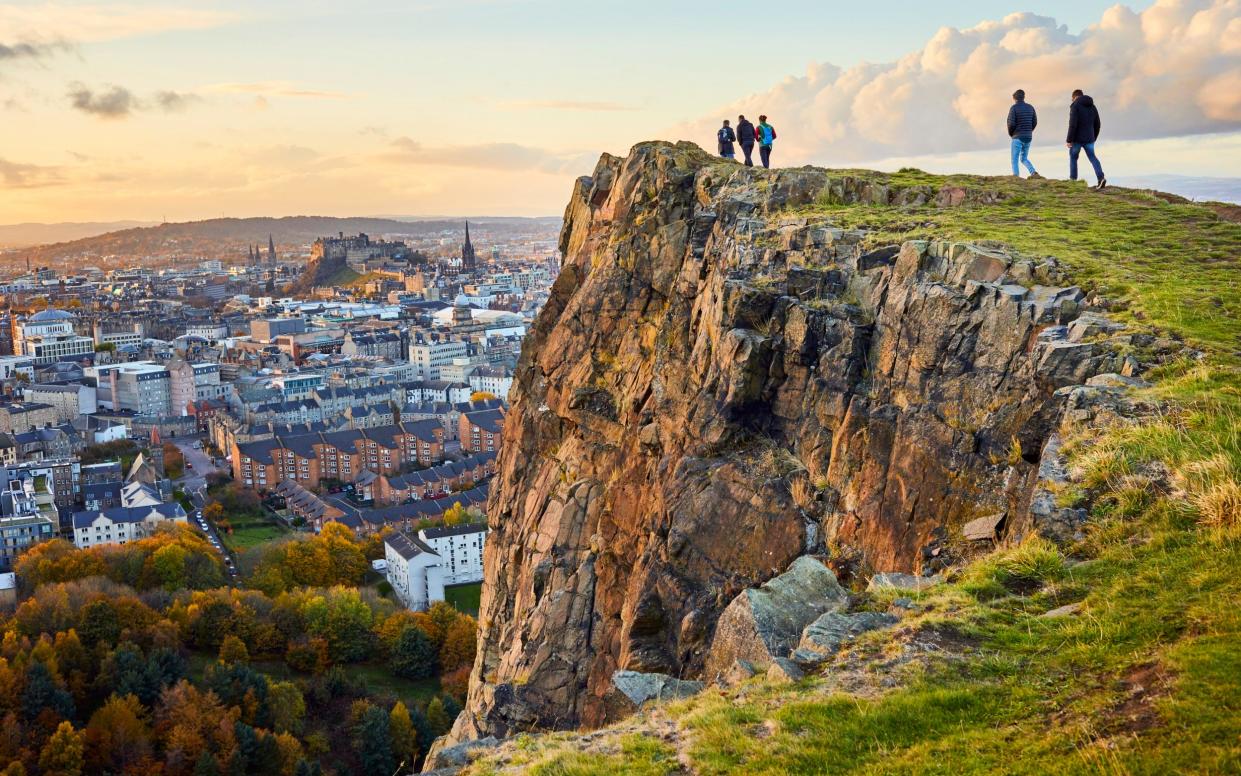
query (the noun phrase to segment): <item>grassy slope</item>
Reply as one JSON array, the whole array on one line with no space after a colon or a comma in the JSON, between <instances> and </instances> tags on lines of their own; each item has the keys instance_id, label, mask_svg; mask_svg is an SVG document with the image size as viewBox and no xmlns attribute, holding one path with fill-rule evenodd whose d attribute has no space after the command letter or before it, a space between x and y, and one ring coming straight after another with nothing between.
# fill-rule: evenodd
<instances>
[{"instance_id":1,"label":"grassy slope","mask_svg":"<svg viewBox=\"0 0 1241 776\"><path fill-rule=\"evenodd\" d=\"M915 596L919 608L900 628L947 628L969 646L965 660L929 660L909 666L896 690L847 695L822 676L784 687L760 680L658 709L589 746L565 736L521 739L515 760L535 774L670 773L684 763L703 774L864 773L1241 773L1241 352L1241 225L1223 221L1209 208L1119 189L1098 194L1068 183L931 176L912 170L892 175L848 173L896 186L949 184L997 190L1009 197L998 204L945 209L815 205L804 214L843 226L872 228L876 245L929 236L999 241L1030 257L1056 256L1077 281L1129 306L1114 316L1136 328L1172 331L1207 354L1155 370L1145 397L1164 403L1164 415L1069 442L1070 453L1083 477L1083 492L1064 496L1090 501L1094 518L1089 537L1077 547L1057 548L1036 540L978 561L944 585ZM851 650L863 674L893 648L890 634L873 634ZM1077 615L1051 619L1038 616L1056 606L1081 601ZM674 726L674 746L653 719ZM867 604L883 609L889 601L879 596ZM496 764L483 761L473 770L486 773Z\"/></svg>"}]
</instances>

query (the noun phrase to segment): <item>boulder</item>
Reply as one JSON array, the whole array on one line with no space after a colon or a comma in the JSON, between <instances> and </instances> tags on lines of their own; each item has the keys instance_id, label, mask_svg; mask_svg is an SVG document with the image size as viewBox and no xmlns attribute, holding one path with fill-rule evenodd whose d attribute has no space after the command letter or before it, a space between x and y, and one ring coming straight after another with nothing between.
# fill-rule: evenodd
<instances>
[{"instance_id":1,"label":"boulder","mask_svg":"<svg viewBox=\"0 0 1241 776\"><path fill-rule=\"evenodd\" d=\"M450 773L466 766L473 760L484 755L491 750L497 747L501 742L493 736L485 738L465 741L454 745L441 748L433 745L423 766L423 773L431 773L439 771ZM444 739L440 739L436 741L437 745Z\"/></svg>"},{"instance_id":2,"label":"boulder","mask_svg":"<svg viewBox=\"0 0 1241 776\"><path fill-rule=\"evenodd\" d=\"M975 519L968 522L962 527L962 536L969 541L975 541L994 540L999 526L1004 519L1005 514L1001 512Z\"/></svg>"},{"instance_id":3,"label":"boulder","mask_svg":"<svg viewBox=\"0 0 1241 776\"><path fill-rule=\"evenodd\" d=\"M795 682L800 680L805 677L805 672L792 660L781 657L773 660L767 671L766 676L768 680L775 682Z\"/></svg>"},{"instance_id":4,"label":"boulder","mask_svg":"<svg viewBox=\"0 0 1241 776\"><path fill-rule=\"evenodd\" d=\"M834 573L821 562L806 555L794 561L785 572L769 580L760 587L744 591L729 604L721 615L706 663L705 677L720 678L740 659L759 667L768 666L777 658L786 658L798 641L804 628L825 612L842 610L848 603L848 594L839 584Z\"/></svg>"},{"instance_id":5,"label":"boulder","mask_svg":"<svg viewBox=\"0 0 1241 776\"><path fill-rule=\"evenodd\" d=\"M1149 383L1140 378L1114 373L1105 373L1103 374L1095 375L1087 379L1085 384L1092 387L1113 388L1141 388L1148 387Z\"/></svg>"},{"instance_id":6,"label":"boulder","mask_svg":"<svg viewBox=\"0 0 1241 776\"><path fill-rule=\"evenodd\" d=\"M804 629L798 648L794 653L793 659L803 665L812 665L825 662L834 655L846 644L861 634L873 630L889 627L899 621L897 617L887 613L866 611L851 613L827 612Z\"/></svg>"},{"instance_id":7,"label":"boulder","mask_svg":"<svg viewBox=\"0 0 1241 776\"><path fill-rule=\"evenodd\" d=\"M1040 615L1043 618L1057 618L1069 616L1075 614L1082 606L1082 602L1076 602L1057 607Z\"/></svg>"},{"instance_id":8,"label":"boulder","mask_svg":"<svg viewBox=\"0 0 1241 776\"><path fill-rule=\"evenodd\" d=\"M943 577L937 575L922 577L896 572L876 573L868 583L867 592L889 589L916 591L920 591L941 582Z\"/></svg>"},{"instance_id":9,"label":"boulder","mask_svg":"<svg viewBox=\"0 0 1241 776\"><path fill-rule=\"evenodd\" d=\"M750 662L743 660L739 660L734 662L731 668L726 672L721 681L727 686L735 686L757 675L758 671L756 667Z\"/></svg>"},{"instance_id":10,"label":"boulder","mask_svg":"<svg viewBox=\"0 0 1241 776\"><path fill-rule=\"evenodd\" d=\"M619 670L612 675L612 686L639 709L646 701L674 699L688 697L701 691L705 685L699 681L684 680L658 673L646 673L628 670Z\"/></svg>"}]
</instances>

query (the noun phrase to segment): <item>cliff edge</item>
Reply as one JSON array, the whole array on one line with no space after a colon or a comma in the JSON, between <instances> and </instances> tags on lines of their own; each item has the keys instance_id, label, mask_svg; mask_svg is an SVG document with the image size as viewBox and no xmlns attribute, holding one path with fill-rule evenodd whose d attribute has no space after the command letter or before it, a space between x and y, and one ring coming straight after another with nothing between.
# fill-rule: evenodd
<instances>
[{"instance_id":1,"label":"cliff edge","mask_svg":"<svg viewBox=\"0 0 1241 776\"><path fill-rule=\"evenodd\" d=\"M1017 256L995 244L931 239L884 243L882 232L839 225L831 210L862 204L889 211L986 207L1011 196L998 186L903 183L809 168L763 172L720 161L689 144L647 143L622 158L604 155L593 176L577 181L561 234L564 268L523 349L491 501L479 649L466 708L449 742L539 729L598 726L633 709L618 701L612 677L620 670L711 681L723 670L710 659L719 616L738 594L781 573L802 555L820 556L844 581L878 572L932 574L970 551L961 530L983 524L1000 545L1034 533L1065 541L1078 537L1085 510L1061 508L1039 494L1040 471L1055 463L1045 455L1075 388L1097 374L1131 374L1137 362L1100 337L1120 328L1090 310L1089 294L1070 283L1055 259Z\"/></svg>"}]
</instances>

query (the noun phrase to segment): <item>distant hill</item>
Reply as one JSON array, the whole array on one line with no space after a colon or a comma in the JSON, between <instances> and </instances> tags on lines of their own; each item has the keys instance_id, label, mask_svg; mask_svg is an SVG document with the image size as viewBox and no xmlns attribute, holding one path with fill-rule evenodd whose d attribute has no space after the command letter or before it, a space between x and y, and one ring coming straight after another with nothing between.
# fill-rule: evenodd
<instances>
[{"instance_id":1,"label":"distant hill","mask_svg":"<svg viewBox=\"0 0 1241 776\"><path fill-rule=\"evenodd\" d=\"M81 239L92 237L110 232L138 227L152 226L156 222L129 221L97 222L26 223L0 225L0 248L20 248Z\"/></svg>"},{"instance_id":2,"label":"distant hill","mask_svg":"<svg viewBox=\"0 0 1241 776\"><path fill-rule=\"evenodd\" d=\"M138 261L155 265L186 256L228 259L240 257L252 243L265 247L270 234L281 251L303 246L318 237L339 233L354 234L361 232L377 236L386 234L423 235L460 226L465 219L402 220L364 217L293 216L289 217L226 218L129 228L69 241L35 246L7 252L0 261L10 266L23 264L28 258L31 264L54 266L111 265ZM527 225L554 227L560 219L552 217L536 219L496 217L471 217L470 221L481 226L521 227Z\"/></svg>"}]
</instances>

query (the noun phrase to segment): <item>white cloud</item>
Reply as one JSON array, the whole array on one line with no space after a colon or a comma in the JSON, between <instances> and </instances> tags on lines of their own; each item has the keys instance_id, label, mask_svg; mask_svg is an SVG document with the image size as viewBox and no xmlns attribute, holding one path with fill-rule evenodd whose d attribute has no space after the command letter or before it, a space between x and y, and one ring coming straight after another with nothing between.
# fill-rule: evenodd
<instances>
[{"instance_id":1,"label":"white cloud","mask_svg":"<svg viewBox=\"0 0 1241 776\"><path fill-rule=\"evenodd\" d=\"M38 41L68 40L74 42L107 40L179 29L200 29L218 26L235 20L236 16L212 10L171 6L155 7L130 3L75 3L46 2L21 5L10 3L0 4L0 39Z\"/></svg>"},{"instance_id":2,"label":"white cloud","mask_svg":"<svg viewBox=\"0 0 1241 776\"><path fill-rule=\"evenodd\" d=\"M551 174L588 174L597 161L598 153L559 153L540 148L510 143L491 143L472 145L429 147L402 135L390 142L388 152L382 155L383 160L396 163L415 163L424 165L514 171L535 171Z\"/></svg>"},{"instance_id":3,"label":"white cloud","mask_svg":"<svg viewBox=\"0 0 1241 776\"><path fill-rule=\"evenodd\" d=\"M1023 12L967 29L941 28L921 49L894 62L842 68L827 63L812 65L805 76L789 78L765 92L744 98L710 116L675 128L676 136L710 140L721 119L765 113L780 131L781 164L809 161L841 163L914 155L955 153L999 145L1006 141L1005 119L1013 90L1022 87L1039 111L1040 125L1035 137L1063 139L1070 91L1082 87L1101 108L1104 140L1159 138L1241 129L1241 0L1160 0L1140 14L1120 4L1107 10L1098 23L1075 35L1052 19Z\"/></svg>"}]
</instances>

